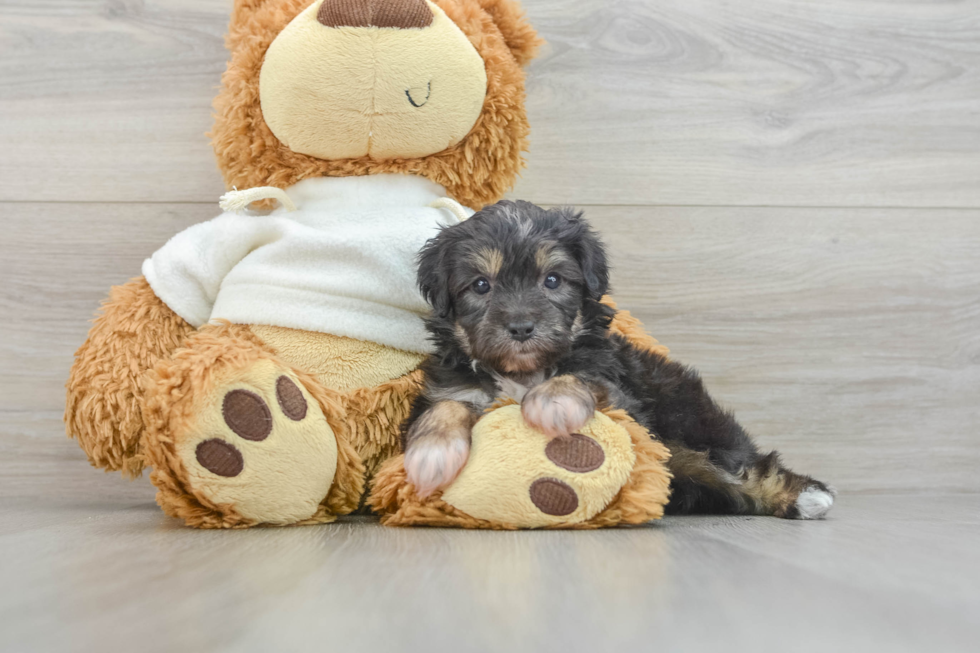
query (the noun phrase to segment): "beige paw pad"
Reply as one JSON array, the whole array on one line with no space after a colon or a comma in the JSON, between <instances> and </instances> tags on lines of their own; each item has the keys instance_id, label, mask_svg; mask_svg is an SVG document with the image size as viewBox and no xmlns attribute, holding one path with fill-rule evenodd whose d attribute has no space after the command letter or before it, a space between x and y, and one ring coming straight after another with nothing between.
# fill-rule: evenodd
<instances>
[{"instance_id":1,"label":"beige paw pad","mask_svg":"<svg viewBox=\"0 0 980 653\"><path fill-rule=\"evenodd\" d=\"M470 459L457 479L442 495L443 501L472 517L532 528L583 522L593 517L609 505L629 479L636 460L629 432L600 412L576 434L552 439L528 426L521 415L520 406L510 405L499 409L483 417L474 428Z\"/></svg>"},{"instance_id":2,"label":"beige paw pad","mask_svg":"<svg viewBox=\"0 0 980 653\"><path fill-rule=\"evenodd\" d=\"M318 404L288 372L272 361L262 360L236 378L216 388L214 392L200 402L193 429L178 440L177 449L187 468L193 490L215 504L231 504L238 514L261 523L292 523L312 517L329 491L336 471L337 459L337 442Z\"/></svg>"}]
</instances>

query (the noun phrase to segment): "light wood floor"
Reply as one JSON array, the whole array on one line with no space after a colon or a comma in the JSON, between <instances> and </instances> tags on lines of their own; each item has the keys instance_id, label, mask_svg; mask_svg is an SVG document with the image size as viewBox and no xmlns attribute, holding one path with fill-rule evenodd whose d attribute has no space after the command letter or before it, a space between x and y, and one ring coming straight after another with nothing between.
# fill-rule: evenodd
<instances>
[{"instance_id":1,"label":"light wood floor","mask_svg":"<svg viewBox=\"0 0 980 653\"><path fill-rule=\"evenodd\" d=\"M141 261L182 228L215 216L223 187L204 134L226 55L221 41L232 0L0 0L0 637L0 650L524 650L927 651L977 650L980 639L980 47L980 0L740 0L526 0L527 13L550 43L528 72L528 103L533 129L529 167L512 195L544 204L579 204L605 236L613 256L615 293L679 359L699 367L712 391L766 447L781 450L790 466L838 486L841 500L825 523L790 523L764 519L675 519L645 528L588 533L491 534L435 530L394 531L361 521L320 528L201 534L180 528L153 507L151 486L92 471L61 425L64 379L93 312L109 287L138 274Z\"/></svg>"},{"instance_id":2,"label":"light wood floor","mask_svg":"<svg viewBox=\"0 0 980 653\"><path fill-rule=\"evenodd\" d=\"M762 518L700 517L670 518L646 527L589 532L488 533L432 529L389 529L363 517L328 526L207 533L183 528L159 513L149 483L130 484L87 470L78 452L59 442L43 451L29 447L3 448L5 486L0 497L0 650L7 651L487 651L815 651L959 653L976 650L980 629L980 493L844 493L828 521L801 522Z\"/></svg>"}]
</instances>

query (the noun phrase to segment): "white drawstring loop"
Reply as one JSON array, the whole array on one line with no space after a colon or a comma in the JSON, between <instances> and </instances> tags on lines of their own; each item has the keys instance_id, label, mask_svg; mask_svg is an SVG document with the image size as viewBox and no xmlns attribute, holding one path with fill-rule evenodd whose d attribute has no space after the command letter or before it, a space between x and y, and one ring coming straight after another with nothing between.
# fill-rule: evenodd
<instances>
[{"instance_id":1,"label":"white drawstring loop","mask_svg":"<svg viewBox=\"0 0 980 653\"><path fill-rule=\"evenodd\" d=\"M443 209L447 210L453 214L461 223L470 217L470 213L458 202L448 197L444 197L432 202L429 206L430 208Z\"/></svg>"},{"instance_id":2,"label":"white drawstring loop","mask_svg":"<svg viewBox=\"0 0 980 653\"><path fill-rule=\"evenodd\" d=\"M297 207L285 191L275 187L257 187L241 191L236 190L230 191L220 198L219 205L222 210L233 213L240 213L246 210L254 202L271 199L277 200L288 212L296 211Z\"/></svg>"}]
</instances>

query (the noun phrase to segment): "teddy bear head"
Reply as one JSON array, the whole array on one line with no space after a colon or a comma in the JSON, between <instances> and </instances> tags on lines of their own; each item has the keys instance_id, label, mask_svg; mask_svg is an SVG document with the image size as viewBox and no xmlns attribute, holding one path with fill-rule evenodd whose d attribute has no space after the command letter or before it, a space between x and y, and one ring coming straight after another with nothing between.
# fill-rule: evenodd
<instances>
[{"instance_id":1,"label":"teddy bear head","mask_svg":"<svg viewBox=\"0 0 980 653\"><path fill-rule=\"evenodd\" d=\"M404 173L424 176L444 186L453 198L476 209L499 199L513 184L521 167L529 130L526 117L523 67L534 55L541 42L514 0L236 0L227 42L232 54L215 107L217 116L211 140L228 187L278 186L283 189L309 177Z\"/></svg>"}]
</instances>

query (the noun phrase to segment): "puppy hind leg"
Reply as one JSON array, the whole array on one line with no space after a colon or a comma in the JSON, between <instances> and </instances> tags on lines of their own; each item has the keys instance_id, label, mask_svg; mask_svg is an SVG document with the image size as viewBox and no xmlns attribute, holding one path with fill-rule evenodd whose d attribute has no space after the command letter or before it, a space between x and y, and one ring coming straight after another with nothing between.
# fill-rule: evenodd
<instances>
[{"instance_id":1,"label":"puppy hind leg","mask_svg":"<svg viewBox=\"0 0 980 653\"><path fill-rule=\"evenodd\" d=\"M674 477L670 502L667 507L667 514L732 514L773 516L790 519L822 519L833 505L835 491L819 481L796 473L782 466L776 452L758 457L738 473L732 474L711 461L706 452L692 450L674 443L668 443L672 456L667 464Z\"/></svg>"},{"instance_id":2,"label":"puppy hind leg","mask_svg":"<svg viewBox=\"0 0 980 653\"><path fill-rule=\"evenodd\" d=\"M666 508L666 514L755 514L755 505L739 491L739 479L711 461L706 452L693 450L673 442L666 442L671 454L667 464L672 476L670 500Z\"/></svg>"},{"instance_id":3,"label":"puppy hind leg","mask_svg":"<svg viewBox=\"0 0 980 653\"><path fill-rule=\"evenodd\" d=\"M743 472L741 487L744 494L751 499L760 509L759 513L789 519L822 519L833 505L837 493L834 489L811 477L795 473L782 465L777 452L772 452L757 461Z\"/></svg>"}]
</instances>

